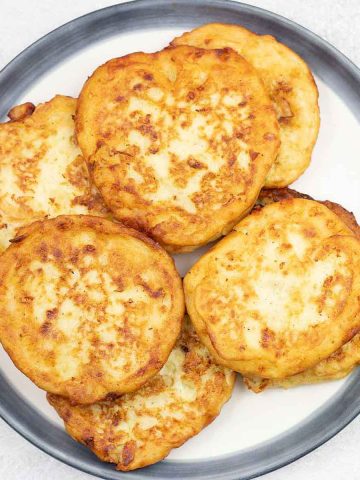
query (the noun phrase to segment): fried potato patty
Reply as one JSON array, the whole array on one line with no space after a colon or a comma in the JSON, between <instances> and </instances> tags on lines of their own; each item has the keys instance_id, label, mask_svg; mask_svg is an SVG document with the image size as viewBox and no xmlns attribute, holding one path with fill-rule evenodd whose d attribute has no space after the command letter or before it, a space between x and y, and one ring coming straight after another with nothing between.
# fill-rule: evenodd
<instances>
[{"instance_id":1,"label":"fried potato patty","mask_svg":"<svg viewBox=\"0 0 360 480\"><path fill-rule=\"evenodd\" d=\"M137 389L160 370L166 361L179 333L184 311L184 304L181 280L170 257L160 246L140 233L100 217L82 216L60 216L54 219L39 221L21 229L13 244L2 254L0 265L0 340L16 366L38 386L50 392L68 397L72 402L85 404L104 399L108 395L120 394Z\"/></svg>"},{"instance_id":2,"label":"fried potato patty","mask_svg":"<svg viewBox=\"0 0 360 480\"><path fill-rule=\"evenodd\" d=\"M235 373L225 368L215 365L209 353L199 340L189 321L186 318L182 333L166 364L158 374L139 390L125 395L115 400L103 402L88 406L72 406L67 400L55 395L48 395L48 401L57 411L64 421L68 433L76 440L86 445L102 460L116 464L119 470L132 470L158 462L168 455L172 449L180 446L187 440L198 433L218 415L223 405L231 396L235 379Z\"/></svg>"},{"instance_id":3,"label":"fried potato patty","mask_svg":"<svg viewBox=\"0 0 360 480\"><path fill-rule=\"evenodd\" d=\"M232 232L199 260L186 276L184 281L186 304L192 320L201 338L219 362L247 376L257 376L269 378L284 378L312 367L333 353L356 334L360 328L359 307L360 282L359 275L360 241L341 218L324 205L311 200L299 198L291 198L254 209L252 213L237 225Z\"/></svg>"},{"instance_id":4,"label":"fried potato patty","mask_svg":"<svg viewBox=\"0 0 360 480\"><path fill-rule=\"evenodd\" d=\"M77 99L63 96L57 96L48 102L35 107L31 102L14 107L9 113L10 122L0 124L0 251L9 246L9 240L15 236L16 229L23 225L45 217L52 217L62 214L85 214L104 215L108 213L98 192L90 188L88 170L75 139L74 117Z\"/></svg>"},{"instance_id":5,"label":"fried potato patty","mask_svg":"<svg viewBox=\"0 0 360 480\"><path fill-rule=\"evenodd\" d=\"M229 49L212 51L183 46L164 50L155 54L136 53L112 60L99 67L85 84L79 99L76 121L77 135L80 146L89 163L94 181L114 216L128 225L145 232L171 251L189 251L224 234L247 213L255 201L278 151L279 137L276 115L266 92L254 69L235 52Z\"/></svg>"},{"instance_id":6,"label":"fried potato patty","mask_svg":"<svg viewBox=\"0 0 360 480\"><path fill-rule=\"evenodd\" d=\"M317 383L325 381L335 380L343 378L350 374L360 363L360 334L356 334L352 339L331 355L320 362L313 367L297 374L281 379L269 379L258 377L244 377L243 379L246 386L255 393L259 393L267 388L272 387L292 388L300 385Z\"/></svg>"},{"instance_id":7,"label":"fried potato patty","mask_svg":"<svg viewBox=\"0 0 360 480\"><path fill-rule=\"evenodd\" d=\"M318 104L318 91L312 74L306 63L292 50L269 35L258 35L238 25L216 24L208 24L195 29L173 40L172 45L191 45L208 49L230 47L239 53L257 69L269 93L275 107L280 125L280 131L281 145L279 154L266 179L265 187L285 187L293 182L303 173L310 163L312 151L316 141L319 129L320 119Z\"/></svg>"},{"instance_id":8,"label":"fried potato patty","mask_svg":"<svg viewBox=\"0 0 360 480\"><path fill-rule=\"evenodd\" d=\"M248 388L257 393L262 391L268 387L277 387L290 388L298 385L315 383L328 380L333 380L345 377L357 366L360 364L360 334L356 334L352 339L327 358L323 360L313 367L295 375L282 379L266 379L258 377L254 377L250 378L244 377L244 382ZM270 189L261 191L257 204L265 205L288 198L306 198L310 199L310 197L290 189ZM343 222L349 227L358 238L360 238L360 228L353 214L337 204L329 201L322 201L321 203L325 205L340 217Z\"/></svg>"},{"instance_id":9,"label":"fried potato patty","mask_svg":"<svg viewBox=\"0 0 360 480\"><path fill-rule=\"evenodd\" d=\"M309 200L314 200L311 196L301 193L289 188L276 188L272 189L262 189L256 202L255 209L258 205L262 206L288 199L297 198L301 198ZM324 201L316 200L315 201L324 205L337 215L350 229L354 235L360 238L360 228L354 215L352 212L350 212L340 205L334 202L327 200Z\"/></svg>"}]
</instances>

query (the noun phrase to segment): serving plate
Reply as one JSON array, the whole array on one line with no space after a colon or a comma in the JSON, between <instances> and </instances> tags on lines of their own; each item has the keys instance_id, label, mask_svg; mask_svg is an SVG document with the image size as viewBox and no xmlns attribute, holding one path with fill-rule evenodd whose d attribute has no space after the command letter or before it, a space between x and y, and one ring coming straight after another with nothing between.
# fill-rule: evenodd
<instances>
[{"instance_id":1,"label":"serving plate","mask_svg":"<svg viewBox=\"0 0 360 480\"><path fill-rule=\"evenodd\" d=\"M360 71L338 51L323 40L297 24L270 12L244 4L222 0L139 0L103 9L81 17L48 34L16 57L0 74L0 117L4 117L11 106L24 101L43 102L57 93L77 96L86 77L100 64L111 58L139 50L151 52L163 48L175 36L198 25L210 22L239 23L259 33L270 33L299 53L308 63L315 74L320 93L321 127L311 166L293 187L318 199L331 199L351 210L360 218L360 164L358 160L360 148ZM345 380L285 390L269 390L259 395L247 392L239 379L233 396L214 423L182 447L172 452L166 460L148 468L125 474L116 471L112 465L102 463L86 448L74 442L65 432L61 422L46 401L44 392L38 389L14 367L4 351L0 351L0 414L5 421L32 443L54 457L76 468L109 480L127 477L133 479L246 479L255 477L280 467L306 454L336 434L360 412L360 372L356 371ZM194 253L176 256L179 271L184 274L204 249Z\"/></svg>"}]
</instances>

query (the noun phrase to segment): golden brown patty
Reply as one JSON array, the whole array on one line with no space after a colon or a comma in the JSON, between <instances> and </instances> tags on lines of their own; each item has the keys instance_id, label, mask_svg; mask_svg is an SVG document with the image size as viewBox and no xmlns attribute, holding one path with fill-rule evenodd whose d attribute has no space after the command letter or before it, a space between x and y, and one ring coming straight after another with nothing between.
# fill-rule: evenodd
<instances>
[{"instance_id":1,"label":"golden brown patty","mask_svg":"<svg viewBox=\"0 0 360 480\"><path fill-rule=\"evenodd\" d=\"M260 193L254 208L257 208L258 205L263 206L276 202L288 199L297 198L301 198L310 200L314 200L311 196L296 191L288 188L275 188L271 189L263 189ZM339 204L326 200L325 201L315 200L315 201L324 205L336 214L352 231L354 235L360 238L360 228L354 215Z\"/></svg>"},{"instance_id":2,"label":"golden brown patty","mask_svg":"<svg viewBox=\"0 0 360 480\"><path fill-rule=\"evenodd\" d=\"M282 379L266 379L258 377L244 378L244 382L252 391L259 392L263 391L266 387L280 387L287 388L299 385L324 381L342 378L349 374L360 362L360 334L356 334L352 339L327 358L323 360L313 367L295 375ZM261 191L258 201L259 204L264 205L287 198L309 198L311 197L289 189L270 189ZM343 222L349 227L358 238L360 238L360 228L356 221L354 215L336 203L325 201L321 203L325 205L340 217Z\"/></svg>"},{"instance_id":3,"label":"golden brown patty","mask_svg":"<svg viewBox=\"0 0 360 480\"><path fill-rule=\"evenodd\" d=\"M265 186L269 188L287 186L298 178L309 165L313 148L316 141L319 128L320 118L318 104L318 91L313 77L306 63L293 51L270 35L258 35L238 25L214 24L208 24L195 29L175 39L171 45L191 45L208 49L230 47L239 53L257 69L269 93L275 107L280 125L281 148L278 156L266 179Z\"/></svg>"},{"instance_id":4,"label":"golden brown patty","mask_svg":"<svg viewBox=\"0 0 360 480\"><path fill-rule=\"evenodd\" d=\"M68 397L71 401L85 404L104 399L107 395L120 394L135 390L160 370L166 361L178 335L184 310L182 286L172 260L162 248L140 233L99 217L83 216L61 216L51 220L40 221L22 229L12 245L1 255L0 270L0 340L16 366L38 386L50 392Z\"/></svg>"},{"instance_id":5,"label":"golden brown patty","mask_svg":"<svg viewBox=\"0 0 360 480\"><path fill-rule=\"evenodd\" d=\"M130 226L146 232L171 251L189 251L227 232L252 206L278 151L278 127L275 114L268 95L253 68L241 57L230 49L211 51L184 46L165 50L154 54L136 53L110 61L98 68L85 84L80 96L76 121L79 144L89 163L94 181L108 206L116 217Z\"/></svg>"},{"instance_id":6,"label":"golden brown patty","mask_svg":"<svg viewBox=\"0 0 360 480\"><path fill-rule=\"evenodd\" d=\"M48 216L52 217L62 214L83 214L106 215L106 209L98 193L91 190L87 168L75 139L74 118L77 100L73 98L62 96L56 96L52 100L37 107L30 103L14 107L9 113L10 122L0 124L0 251L9 246L9 240L15 236L16 229L23 225Z\"/></svg>"},{"instance_id":7,"label":"golden brown patty","mask_svg":"<svg viewBox=\"0 0 360 480\"><path fill-rule=\"evenodd\" d=\"M186 276L184 283L187 308L194 324L201 338L220 363L249 376L257 376L269 378L284 378L312 367L333 353L356 334L360 326L359 309L359 269L360 241L341 219L326 206L311 200L299 198L289 198L254 210L251 214L239 223L230 234L199 260Z\"/></svg>"},{"instance_id":8,"label":"golden brown patty","mask_svg":"<svg viewBox=\"0 0 360 480\"><path fill-rule=\"evenodd\" d=\"M247 387L255 393L259 393L269 387L277 387L288 388L295 387L300 385L317 383L325 381L334 380L343 378L352 372L354 368L360 364L360 334L356 334L352 339L331 355L320 362L313 367L297 374L281 379L267 379L259 377L244 377L244 382Z\"/></svg>"},{"instance_id":9,"label":"golden brown patty","mask_svg":"<svg viewBox=\"0 0 360 480\"><path fill-rule=\"evenodd\" d=\"M218 415L223 404L230 398L235 380L235 373L214 364L207 350L200 341L187 319L180 337L166 364L159 373L137 392L127 394L116 400L103 402L88 406L72 406L67 400L55 395L48 395L48 400L65 422L66 430L76 440L86 445L101 459L108 462L116 463L119 470L131 470L149 465L161 460L174 448L178 447L205 427Z\"/></svg>"}]
</instances>

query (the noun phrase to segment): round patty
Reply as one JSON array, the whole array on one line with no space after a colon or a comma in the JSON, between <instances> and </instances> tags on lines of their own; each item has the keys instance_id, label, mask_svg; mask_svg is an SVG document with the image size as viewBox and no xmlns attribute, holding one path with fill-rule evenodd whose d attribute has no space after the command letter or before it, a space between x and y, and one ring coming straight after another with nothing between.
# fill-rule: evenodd
<instances>
[{"instance_id":1,"label":"round patty","mask_svg":"<svg viewBox=\"0 0 360 480\"><path fill-rule=\"evenodd\" d=\"M255 208L252 213L238 224L231 233L198 261L186 276L184 282L186 303L189 313L200 336L219 362L247 376L257 376L269 378L282 378L295 374L313 366L329 356L355 335L360 327L359 308L359 269L360 241L340 218L322 203L302 198L289 198L278 202Z\"/></svg>"},{"instance_id":2,"label":"round patty","mask_svg":"<svg viewBox=\"0 0 360 480\"><path fill-rule=\"evenodd\" d=\"M140 233L99 217L83 216L61 216L50 220L40 221L22 229L12 245L2 254L0 268L0 340L16 366L38 386L50 392L65 396L75 403L91 403L112 396L135 390L160 370L166 361L179 333L184 310L183 294L180 277L175 269L173 261L161 247Z\"/></svg>"},{"instance_id":3,"label":"round patty","mask_svg":"<svg viewBox=\"0 0 360 480\"><path fill-rule=\"evenodd\" d=\"M300 385L314 383L342 378L348 375L356 366L360 364L360 335L358 332L352 339L331 355L318 363L313 367L297 374L283 379L266 379L259 377L244 377L244 382L248 388L257 393L269 387L279 387L288 388ZM257 203L263 206L278 201L288 198L312 198L293 190L285 188L283 189L268 189L261 192ZM360 228L353 214L337 204L329 201L320 201L326 206L340 217L340 218L352 231L360 239Z\"/></svg>"},{"instance_id":4,"label":"round patty","mask_svg":"<svg viewBox=\"0 0 360 480\"><path fill-rule=\"evenodd\" d=\"M137 392L127 394L118 399L87 406L72 406L66 399L53 395L48 395L49 402L57 411L64 421L67 432L76 440L86 445L102 460L116 464L119 470L131 470L149 465L161 460L170 453L171 449L178 447L205 427L218 415L223 405L230 397L233 389L235 378L234 372L214 364L209 353L199 340L189 321L185 318L185 323L180 337L166 364L158 374Z\"/></svg>"},{"instance_id":5,"label":"round patty","mask_svg":"<svg viewBox=\"0 0 360 480\"><path fill-rule=\"evenodd\" d=\"M254 66L258 71L274 104L280 126L281 147L278 155L266 179L265 187L283 187L292 183L303 173L310 163L312 151L317 138L320 121L318 102L318 91L312 74L306 63L292 50L269 35L259 35L237 25L217 24L208 24L195 29L175 39L171 45L190 45L209 49L230 47L240 54Z\"/></svg>"},{"instance_id":6,"label":"round patty","mask_svg":"<svg viewBox=\"0 0 360 480\"><path fill-rule=\"evenodd\" d=\"M78 214L109 215L98 192L90 185L87 166L76 143L74 119L77 99L58 95L51 100L36 107L29 102L15 107L9 112L10 122L0 123L0 251L9 246L9 240L15 236L18 228L26 224L45 217L54 217L61 214Z\"/></svg>"},{"instance_id":7,"label":"round patty","mask_svg":"<svg viewBox=\"0 0 360 480\"><path fill-rule=\"evenodd\" d=\"M76 120L77 135L80 147L89 164L93 179L105 202L116 218L134 228L144 231L170 251L190 251L224 234L245 215L254 203L277 154L279 145L278 125L273 107L260 79L249 63L230 49L212 51L183 46L164 50L153 54L137 53L111 60L98 68L85 84L80 95Z\"/></svg>"}]
</instances>

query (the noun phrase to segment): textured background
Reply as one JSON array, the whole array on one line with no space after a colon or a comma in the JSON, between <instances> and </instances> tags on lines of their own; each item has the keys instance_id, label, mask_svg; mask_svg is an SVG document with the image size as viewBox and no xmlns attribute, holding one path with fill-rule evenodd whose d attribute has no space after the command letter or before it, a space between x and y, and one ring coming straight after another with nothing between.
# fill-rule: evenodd
<instances>
[{"instance_id":1,"label":"textured background","mask_svg":"<svg viewBox=\"0 0 360 480\"><path fill-rule=\"evenodd\" d=\"M0 0L0 69L22 50L43 35L71 19L94 10L114 4L113 0ZM330 42L360 66L360 50L359 46L360 26L360 0L258 0L246 2L283 15L310 29ZM360 435L360 419L358 418L333 439L309 455L282 469L262 477L266 480L358 480L360 476L360 457L359 453ZM8 427L5 423L0 420L0 480L90 480L94 477L79 472L49 457L31 445Z\"/></svg>"}]
</instances>

